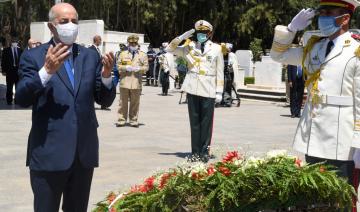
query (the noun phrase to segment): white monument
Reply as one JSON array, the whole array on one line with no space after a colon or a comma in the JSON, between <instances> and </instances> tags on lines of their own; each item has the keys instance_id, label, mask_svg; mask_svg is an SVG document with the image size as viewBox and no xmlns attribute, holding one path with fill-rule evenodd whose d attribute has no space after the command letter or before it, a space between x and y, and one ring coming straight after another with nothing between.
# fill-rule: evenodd
<instances>
[{"instance_id":1,"label":"white monument","mask_svg":"<svg viewBox=\"0 0 360 212\"><path fill-rule=\"evenodd\" d=\"M93 44L93 37L96 35L100 35L103 41L99 48L104 53L103 44L105 42L104 35L104 21L102 20L82 20L80 21L79 22L79 30L78 34L77 43L84 46L88 46L92 44Z\"/></svg>"},{"instance_id":2,"label":"white monument","mask_svg":"<svg viewBox=\"0 0 360 212\"><path fill-rule=\"evenodd\" d=\"M139 36L139 44L142 51L146 52L148 47L149 43L144 43L144 34L130 33L126 32L106 31L104 29L104 24L103 20L80 20L79 23L79 31L76 43L87 47L93 44L93 37L96 35L100 35L102 38L102 43L99 49L103 52L107 52L111 51L115 52L119 50L119 44L122 43L127 44L127 37L130 35L135 34ZM51 33L47 25L47 22L32 22L30 26L30 37L42 43L48 42L51 38Z\"/></svg>"},{"instance_id":3,"label":"white monument","mask_svg":"<svg viewBox=\"0 0 360 212\"><path fill-rule=\"evenodd\" d=\"M252 62L253 57L252 52L249 50L237 50L235 54L236 54L240 68L244 70L244 76L247 77L253 76L253 60Z\"/></svg>"},{"instance_id":4,"label":"white monument","mask_svg":"<svg viewBox=\"0 0 360 212\"><path fill-rule=\"evenodd\" d=\"M255 65L254 78L255 76L255 85L271 88L276 89L281 89L285 86L281 79L282 77L282 64L275 61L270 58L270 56L262 56L262 61L260 62L256 62Z\"/></svg>"},{"instance_id":5,"label":"white monument","mask_svg":"<svg viewBox=\"0 0 360 212\"><path fill-rule=\"evenodd\" d=\"M51 38L51 33L47 25L49 23L45 22L32 22L30 26L30 37L33 39L42 43L48 42Z\"/></svg>"}]
</instances>

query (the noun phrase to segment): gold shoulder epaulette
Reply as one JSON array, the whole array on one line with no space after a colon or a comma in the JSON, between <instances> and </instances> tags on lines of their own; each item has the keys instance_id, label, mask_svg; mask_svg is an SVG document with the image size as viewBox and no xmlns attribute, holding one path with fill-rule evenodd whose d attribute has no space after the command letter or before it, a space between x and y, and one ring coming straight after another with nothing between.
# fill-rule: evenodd
<instances>
[{"instance_id":1,"label":"gold shoulder epaulette","mask_svg":"<svg viewBox=\"0 0 360 212\"><path fill-rule=\"evenodd\" d=\"M354 53L356 57L360 58L360 45L355 51Z\"/></svg>"},{"instance_id":2,"label":"gold shoulder epaulette","mask_svg":"<svg viewBox=\"0 0 360 212\"><path fill-rule=\"evenodd\" d=\"M191 43L191 40L190 39L186 39L186 40L183 46L185 47L190 45L189 44Z\"/></svg>"}]
</instances>

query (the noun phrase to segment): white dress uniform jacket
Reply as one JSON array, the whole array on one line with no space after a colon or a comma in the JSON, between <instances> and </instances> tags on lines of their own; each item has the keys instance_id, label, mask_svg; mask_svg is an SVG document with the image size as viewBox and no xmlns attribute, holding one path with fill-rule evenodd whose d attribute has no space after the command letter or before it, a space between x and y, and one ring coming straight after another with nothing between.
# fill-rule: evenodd
<instances>
[{"instance_id":1,"label":"white dress uniform jacket","mask_svg":"<svg viewBox=\"0 0 360 212\"><path fill-rule=\"evenodd\" d=\"M354 148L360 148L360 78L359 43L351 37L349 32L341 35L334 40L334 46L330 53L325 57L326 50L329 39L327 38L318 39L311 49L309 46L302 47L290 48L291 43L295 36L295 33L288 31L287 26L277 26L275 30L274 43L270 54L273 59L284 64L298 65L303 64L308 74L307 86L308 92L308 97L304 108L303 115L299 122L296 132L293 145L296 150L315 157L338 160L352 160L353 156Z\"/></svg>"},{"instance_id":2,"label":"white dress uniform jacket","mask_svg":"<svg viewBox=\"0 0 360 212\"><path fill-rule=\"evenodd\" d=\"M159 56L159 61L161 66L164 70L165 73L169 72L170 76L173 78L175 78L177 74L175 63L174 55L172 53L166 52L166 53Z\"/></svg>"},{"instance_id":3,"label":"white dress uniform jacket","mask_svg":"<svg viewBox=\"0 0 360 212\"><path fill-rule=\"evenodd\" d=\"M240 88L243 83L244 82L241 82L239 66L237 58L235 53L231 52L229 54L229 65L233 65L232 66L234 73L234 79L233 84L236 90Z\"/></svg>"},{"instance_id":4,"label":"white dress uniform jacket","mask_svg":"<svg viewBox=\"0 0 360 212\"><path fill-rule=\"evenodd\" d=\"M189 70L186 76L182 86L182 91L193 95L200 96L208 98L215 98L217 92L222 94L224 83L224 63L223 56L220 45L216 44L209 40L205 44L203 54L201 51L200 43L195 42L188 40L182 47L177 45L181 42L176 38L171 42L166 50L173 53L179 57L184 57L187 61Z\"/></svg>"}]
</instances>

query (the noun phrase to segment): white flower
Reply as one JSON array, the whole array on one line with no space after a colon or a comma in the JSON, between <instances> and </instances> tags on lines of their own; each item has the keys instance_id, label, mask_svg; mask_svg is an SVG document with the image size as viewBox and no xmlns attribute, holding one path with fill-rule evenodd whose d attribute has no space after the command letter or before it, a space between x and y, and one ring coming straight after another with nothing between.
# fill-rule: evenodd
<instances>
[{"instance_id":1,"label":"white flower","mask_svg":"<svg viewBox=\"0 0 360 212\"><path fill-rule=\"evenodd\" d=\"M268 158L284 157L287 156L287 150L271 150L273 151L269 151L266 155L267 159Z\"/></svg>"},{"instance_id":2,"label":"white flower","mask_svg":"<svg viewBox=\"0 0 360 212\"><path fill-rule=\"evenodd\" d=\"M189 177L191 177L193 173L205 173L207 172L207 168L205 164L200 162L196 163L191 166L190 174L189 172Z\"/></svg>"},{"instance_id":3,"label":"white flower","mask_svg":"<svg viewBox=\"0 0 360 212\"><path fill-rule=\"evenodd\" d=\"M265 162L266 161L262 158L254 157L253 156L249 157L249 158L245 160L245 165L244 163L243 169L251 168L252 167L257 168L258 166L259 165Z\"/></svg>"},{"instance_id":4,"label":"white flower","mask_svg":"<svg viewBox=\"0 0 360 212\"><path fill-rule=\"evenodd\" d=\"M239 159L240 160L236 160L234 161L234 165L239 166L242 164L243 160Z\"/></svg>"}]
</instances>

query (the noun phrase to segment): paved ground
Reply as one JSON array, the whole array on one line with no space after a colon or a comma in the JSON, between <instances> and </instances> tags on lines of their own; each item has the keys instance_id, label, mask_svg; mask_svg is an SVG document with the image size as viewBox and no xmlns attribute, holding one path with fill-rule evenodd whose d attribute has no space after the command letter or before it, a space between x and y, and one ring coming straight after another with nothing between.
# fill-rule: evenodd
<instances>
[{"instance_id":1,"label":"paved ground","mask_svg":"<svg viewBox=\"0 0 360 212\"><path fill-rule=\"evenodd\" d=\"M100 125L99 129L100 143L100 167L95 170L89 206L89 210L111 190L124 189L142 181L146 177L157 170L172 167L177 163L185 160L184 157L190 152L190 132L187 111L187 106L178 104L180 93L173 93L168 97L159 96L160 88L145 87L141 98L140 119L141 126L137 129L128 127L115 129L114 124L117 118L118 95L110 111L97 110L97 115ZM266 103L249 101L243 101L241 107L223 108L216 109L213 142L214 146L213 150L217 152L236 148L248 153L260 154L271 149L290 149L292 137L298 120L289 118L289 108L281 104ZM29 181L29 172L25 165L25 158L27 142L27 138L31 124L31 110L5 106L4 99L0 99L0 211L32 211L32 194ZM0 76L0 96L5 83L4 77Z\"/></svg>"}]
</instances>

